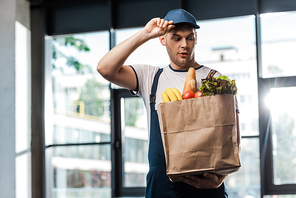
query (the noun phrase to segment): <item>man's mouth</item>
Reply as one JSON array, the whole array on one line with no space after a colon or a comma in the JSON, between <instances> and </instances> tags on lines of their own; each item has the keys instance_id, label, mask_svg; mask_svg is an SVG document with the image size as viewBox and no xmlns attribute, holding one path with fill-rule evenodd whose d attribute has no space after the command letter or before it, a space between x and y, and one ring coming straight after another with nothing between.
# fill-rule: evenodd
<instances>
[{"instance_id":1,"label":"man's mouth","mask_svg":"<svg viewBox=\"0 0 296 198\"><path fill-rule=\"evenodd\" d=\"M181 52L179 53L181 57L186 57L190 54L187 52Z\"/></svg>"}]
</instances>

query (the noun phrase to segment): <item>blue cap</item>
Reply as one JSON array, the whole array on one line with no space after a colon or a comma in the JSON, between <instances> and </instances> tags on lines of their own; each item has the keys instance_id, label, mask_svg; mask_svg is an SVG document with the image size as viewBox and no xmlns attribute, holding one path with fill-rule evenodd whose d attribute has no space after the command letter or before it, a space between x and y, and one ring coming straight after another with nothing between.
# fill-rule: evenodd
<instances>
[{"instance_id":1,"label":"blue cap","mask_svg":"<svg viewBox=\"0 0 296 198\"><path fill-rule=\"evenodd\" d=\"M176 24L185 23L194 27L196 29L198 29L201 28L197 25L195 17L191 14L185 10L183 9L176 9L169 11L165 17L164 18L165 20L170 21L172 20L174 23L172 24Z\"/></svg>"}]
</instances>

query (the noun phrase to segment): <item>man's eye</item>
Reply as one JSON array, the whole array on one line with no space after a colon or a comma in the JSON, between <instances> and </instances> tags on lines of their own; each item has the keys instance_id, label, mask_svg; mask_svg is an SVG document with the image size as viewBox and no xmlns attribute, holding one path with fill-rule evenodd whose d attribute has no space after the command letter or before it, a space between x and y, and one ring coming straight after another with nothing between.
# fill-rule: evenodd
<instances>
[{"instance_id":1,"label":"man's eye","mask_svg":"<svg viewBox=\"0 0 296 198\"><path fill-rule=\"evenodd\" d=\"M194 37L189 37L188 40L194 40Z\"/></svg>"},{"instance_id":2,"label":"man's eye","mask_svg":"<svg viewBox=\"0 0 296 198\"><path fill-rule=\"evenodd\" d=\"M174 38L175 41L180 41L180 39L178 38Z\"/></svg>"}]
</instances>

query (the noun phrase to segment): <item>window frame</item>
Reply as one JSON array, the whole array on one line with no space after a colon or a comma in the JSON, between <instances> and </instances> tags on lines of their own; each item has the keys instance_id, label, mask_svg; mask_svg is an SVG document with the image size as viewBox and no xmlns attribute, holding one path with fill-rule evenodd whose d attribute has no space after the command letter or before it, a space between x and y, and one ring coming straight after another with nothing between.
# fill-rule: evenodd
<instances>
[{"instance_id":1,"label":"window frame","mask_svg":"<svg viewBox=\"0 0 296 198\"><path fill-rule=\"evenodd\" d=\"M145 197L145 187L123 187L123 168L124 166L122 158L122 150L124 146L122 143L121 108L121 98L127 98L138 97L131 94L129 90L125 89L111 89L111 115L112 128L111 130L112 150L111 154L112 158L112 170L114 170L112 174L112 186L114 187L113 192L115 197L123 197L127 196L136 197Z\"/></svg>"},{"instance_id":2,"label":"window frame","mask_svg":"<svg viewBox=\"0 0 296 198\"><path fill-rule=\"evenodd\" d=\"M263 195L277 195L296 194L296 184L286 184L276 185L273 183L274 179L273 170L273 165L272 142L272 129L270 121L271 117L270 112L268 108L265 104L265 97L269 92L271 88L275 88L288 87L296 86L296 76L292 76L288 77L266 78L259 78L258 85L260 89L258 94L259 100L259 119L260 127L259 125L260 135L260 152L261 156L260 160L261 168L261 181L262 179L261 186Z\"/></svg>"},{"instance_id":3,"label":"window frame","mask_svg":"<svg viewBox=\"0 0 296 198\"><path fill-rule=\"evenodd\" d=\"M52 187L53 177L52 179L52 174L51 165L47 165L51 162L52 152L51 148L62 147L69 147L73 146L77 147L84 146L95 146L95 145L99 146L110 145L110 148L112 148L112 133L110 130L110 140L108 141L92 142L93 141L85 142L81 142L67 143L69 142L61 143L49 143L47 144L45 140L46 135L44 134L48 131L44 128L43 135L43 144L42 148L44 153L44 159L45 165L43 166L44 176L45 177L43 186L44 185L46 194L41 197L47 198L51 198ZM45 66L44 78L46 79L45 83L45 87L47 87L46 91L47 95L52 95L52 70L51 61L52 55L51 57L52 51L52 39L48 36L44 39L45 41L44 45L45 49L45 55L46 57L44 61L45 62ZM113 171L112 166L112 153L110 153L111 169L110 173L111 175L111 184L110 188L111 193L111 197L115 197L112 194L112 179L113 181L112 174ZM51 116L52 111L44 110L43 113L44 117ZM49 100L47 100L44 104L45 106L50 105L48 106L52 106L47 103L53 102ZM53 123L49 123L45 120L44 119L45 125L48 125ZM110 89L110 85L108 85L109 90ZM49 177L45 176L47 175L51 175ZM110 124L110 129L111 127L111 122ZM110 118L111 120L111 116L110 114ZM110 97L109 102L111 99ZM50 92L50 94L47 93ZM109 47L110 49L110 44Z\"/></svg>"},{"instance_id":4,"label":"window frame","mask_svg":"<svg viewBox=\"0 0 296 198\"><path fill-rule=\"evenodd\" d=\"M258 98L259 124L260 150L260 166L261 188L261 198L265 195L277 195L296 194L296 184L291 184L275 185L273 182L274 178L273 173L273 166L272 143L272 129L270 121L271 117L270 112L265 103L265 98L269 92L271 88L288 87L296 86L296 76L271 77L267 78L263 78L262 67L262 53L261 22L260 13L258 12L255 17L256 23L256 46L257 64Z\"/></svg>"}]
</instances>

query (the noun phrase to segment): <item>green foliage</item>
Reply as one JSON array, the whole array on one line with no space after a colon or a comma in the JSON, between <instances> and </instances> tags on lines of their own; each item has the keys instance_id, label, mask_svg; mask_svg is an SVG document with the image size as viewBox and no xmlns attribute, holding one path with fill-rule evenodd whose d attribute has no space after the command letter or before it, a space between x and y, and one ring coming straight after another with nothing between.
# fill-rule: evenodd
<instances>
[{"instance_id":1,"label":"green foliage","mask_svg":"<svg viewBox=\"0 0 296 198\"><path fill-rule=\"evenodd\" d=\"M140 98L128 98L124 100L124 108L125 124L129 126L135 126L135 122L136 122L139 116L139 114L137 110L141 109L141 102Z\"/></svg>"},{"instance_id":2,"label":"green foliage","mask_svg":"<svg viewBox=\"0 0 296 198\"><path fill-rule=\"evenodd\" d=\"M87 73L91 73L92 71L90 66L81 64L76 58L72 57L68 57L67 59L67 63L66 64L71 67L74 67L77 72L81 74Z\"/></svg>"},{"instance_id":3,"label":"green foliage","mask_svg":"<svg viewBox=\"0 0 296 198\"><path fill-rule=\"evenodd\" d=\"M103 101L99 96L103 87L95 78L94 78L87 80L86 84L81 89L80 98L79 96L79 101L83 101L85 106L85 114L99 117L103 115Z\"/></svg>"},{"instance_id":4,"label":"green foliage","mask_svg":"<svg viewBox=\"0 0 296 198\"><path fill-rule=\"evenodd\" d=\"M84 41L81 39L76 38L72 37L66 37L65 40L65 46L70 46L68 45L75 47L77 50L82 51L90 51L90 50Z\"/></svg>"},{"instance_id":5,"label":"green foliage","mask_svg":"<svg viewBox=\"0 0 296 198\"><path fill-rule=\"evenodd\" d=\"M71 68L74 68L75 70L78 74L91 73L92 71L90 66L81 64L79 60L73 56L69 56L65 54L60 50L59 49L60 45L63 46L72 47L80 52L89 52L90 50L86 43L81 39L70 36L71 37L67 37L63 38L65 42L58 42L57 38L53 38L52 53L52 68L55 69L59 69L63 74L63 68L59 68L55 65L55 61L59 58L66 58L67 61L65 65Z\"/></svg>"}]
</instances>

